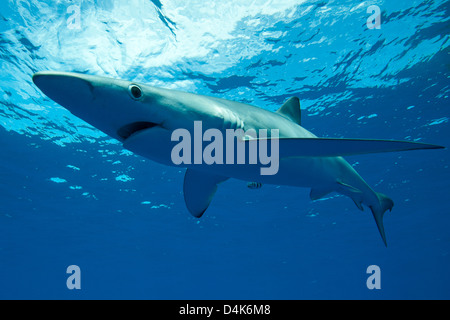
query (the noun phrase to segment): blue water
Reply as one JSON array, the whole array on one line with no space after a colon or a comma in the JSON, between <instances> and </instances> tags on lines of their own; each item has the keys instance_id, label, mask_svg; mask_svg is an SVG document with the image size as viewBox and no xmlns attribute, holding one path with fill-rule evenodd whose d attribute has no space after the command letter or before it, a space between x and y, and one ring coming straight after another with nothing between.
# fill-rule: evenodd
<instances>
[{"instance_id":1,"label":"blue water","mask_svg":"<svg viewBox=\"0 0 450 320\"><path fill-rule=\"evenodd\" d=\"M127 152L116 142L45 97L31 82L32 73L44 70L74 71L125 79L244 102L274 111L291 95L301 98L304 127L322 137L401 139L449 146L450 42L449 1L277 1L263 0L251 1L122 1L9 1L0 3L0 182L0 298L79 299L137 298L154 299L450 299L450 213L448 199L450 188L449 149L348 157L347 159L376 191L389 195L396 202L393 211L384 217L388 245L385 249L369 210L360 212L348 198L333 194L321 201L310 201L308 189L266 185L257 190L248 189L245 182L232 179L221 185L207 213L199 220L191 217L185 208L182 192L183 170L160 165ZM74 264L81 268L81 290L68 290L66 268ZM368 290L366 283L368 265L379 265L381 289ZM381 29L367 28L367 7L373 4L381 9ZM68 8L78 5L80 15Z\"/></svg>"}]
</instances>

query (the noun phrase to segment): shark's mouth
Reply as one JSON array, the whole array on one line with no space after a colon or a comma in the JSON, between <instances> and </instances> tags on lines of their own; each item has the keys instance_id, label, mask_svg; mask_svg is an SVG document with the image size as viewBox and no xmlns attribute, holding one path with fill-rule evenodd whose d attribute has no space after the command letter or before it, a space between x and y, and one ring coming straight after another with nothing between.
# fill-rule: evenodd
<instances>
[{"instance_id":1,"label":"shark's mouth","mask_svg":"<svg viewBox=\"0 0 450 320\"><path fill-rule=\"evenodd\" d=\"M149 122L135 122L124 126L118 129L117 133L120 138L124 141L126 140L133 135L141 131L152 128L159 125L160 124Z\"/></svg>"}]
</instances>

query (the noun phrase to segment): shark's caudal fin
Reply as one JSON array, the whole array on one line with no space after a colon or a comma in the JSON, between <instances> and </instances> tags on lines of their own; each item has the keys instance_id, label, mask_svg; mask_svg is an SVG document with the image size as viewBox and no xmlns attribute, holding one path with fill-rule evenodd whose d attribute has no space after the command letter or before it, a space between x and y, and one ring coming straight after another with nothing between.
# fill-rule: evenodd
<instances>
[{"instance_id":1,"label":"shark's caudal fin","mask_svg":"<svg viewBox=\"0 0 450 320\"><path fill-rule=\"evenodd\" d=\"M385 245L387 248L387 244L383 223L383 218L385 211L389 210L391 211L394 205L394 202L390 198L385 195L381 193L376 193L379 203L375 206L371 206L370 208L377 225L379 231Z\"/></svg>"},{"instance_id":2,"label":"shark's caudal fin","mask_svg":"<svg viewBox=\"0 0 450 320\"><path fill-rule=\"evenodd\" d=\"M393 209L394 203L391 199L384 194L372 191L370 191L375 193L376 199L371 200L370 204L364 201L363 192L357 188L356 188L339 180L337 182L338 189L336 191L342 194L346 195L352 199L357 207L363 212L363 208L362 204L365 203L371 210L381 236L384 243L387 248L387 243L383 223L383 218L385 211ZM311 189L311 197L313 194L317 194L317 191Z\"/></svg>"}]
</instances>

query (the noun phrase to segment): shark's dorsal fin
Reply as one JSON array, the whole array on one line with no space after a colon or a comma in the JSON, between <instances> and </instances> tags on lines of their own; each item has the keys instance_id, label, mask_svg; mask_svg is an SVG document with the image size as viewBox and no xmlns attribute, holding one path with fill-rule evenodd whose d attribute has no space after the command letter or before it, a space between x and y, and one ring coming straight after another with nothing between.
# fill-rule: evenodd
<instances>
[{"instance_id":1,"label":"shark's dorsal fin","mask_svg":"<svg viewBox=\"0 0 450 320\"><path fill-rule=\"evenodd\" d=\"M291 98L287 100L277 112L279 114L300 125L301 125L301 111L299 99L296 97L291 97Z\"/></svg>"},{"instance_id":2,"label":"shark's dorsal fin","mask_svg":"<svg viewBox=\"0 0 450 320\"><path fill-rule=\"evenodd\" d=\"M185 175L183 188L185 201L187 208L192 215L198 218L201 217L208 207L217 189L218 184L228 179L228 177L221 176L207 173L190 169L187 169Z\"/></svg>"}]
</instances>

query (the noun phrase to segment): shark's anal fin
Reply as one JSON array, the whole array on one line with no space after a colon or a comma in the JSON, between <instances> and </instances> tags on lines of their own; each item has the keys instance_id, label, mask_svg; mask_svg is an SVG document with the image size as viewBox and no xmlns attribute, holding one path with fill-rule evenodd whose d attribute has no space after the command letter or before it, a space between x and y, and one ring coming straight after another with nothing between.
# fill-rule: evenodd
<instances>
[{"instance_id":1,"label":"shark's anal fin","mask_svg":"<svg viewBox=\"0 0 450 320\"><path fill-rule=\"evenodd\" d=\"M281 108L277 110L277 113L290 120L297 124L301 125L301 111L299 99L296 97L292 97L286 101L282 106Z\"/></svg>"},{"instance_id":2,"label":"shark's anal fin","mask_svg":"<svg viewBox=\"0 0 450 320\"><path fill-rule=\"evenodd\" d=\"M360 202L354 199L352 199L359 210L364 211L364 209L362 205L362 202Z\"/></svg>"},{"instance_id":3,"label":"shark's anal fin","mask_svg":"<svg viewBox=\"0 0 450 320\"><path fill-rule=\"evenodd\" d=\"M194 217L200 218L208 207L217 189L218 184L228 179L228 177L221 176L207 173L190 169L187 169L185 174L183 190L184 192L184 197L187 208Z\"/></svg>"},{"instance_id":4,"label":"shark's anal fin","mask_svg":"<svg viewBox=\"0 0 450 320\"><path fill-rule=\"evenodd\" d=\"M359 210L364 211L362 204L363 198L362 200L363 193L361 190L343 182L338 179L336 182L341 192L351 198Z\"/></svg>"}]
</instances>

